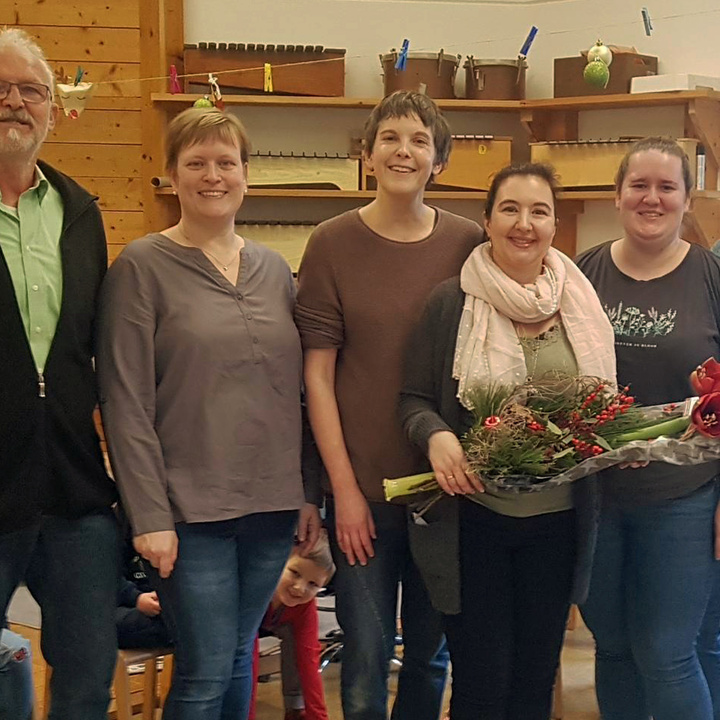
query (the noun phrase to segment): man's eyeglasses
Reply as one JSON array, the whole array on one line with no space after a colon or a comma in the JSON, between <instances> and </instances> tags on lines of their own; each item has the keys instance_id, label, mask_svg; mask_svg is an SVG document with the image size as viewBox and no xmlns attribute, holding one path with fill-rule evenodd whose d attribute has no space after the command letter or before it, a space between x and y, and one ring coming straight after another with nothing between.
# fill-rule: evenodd
<instances>
[{"instance_id":1,"label":"man's eyeglasses","mask_svg":"<svg viewBox=\"0 0 720 720\"><path fill-rule=\"evenodd\" d=\"M44 84L28 82L17 83L6 81L0 81L0 100L5 99L9 94L13 86L17 88L21 98L25 103L34 104L43 103L50 96L50 88Z\"/></svg>"}]
</instances>

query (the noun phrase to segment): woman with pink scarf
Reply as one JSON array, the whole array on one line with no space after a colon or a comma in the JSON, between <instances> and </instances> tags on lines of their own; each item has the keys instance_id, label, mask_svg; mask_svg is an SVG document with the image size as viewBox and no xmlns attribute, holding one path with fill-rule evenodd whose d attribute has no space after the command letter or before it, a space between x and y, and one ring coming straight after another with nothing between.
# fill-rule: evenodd
<instances>
[{"instance_id":1,"label":"woman with pink scarf","mask_svg":"<svg viewBox=\"0 0 720 720\"><path fill-rule=\"evenodd\" d=\"M556 184L553 169L541 164L506 167L495 176L485 205L485 230L489 241L475 249L463 266L460 277L443 282L432 294L409 349L400 412L408 438L424 452L446 496L411 527L411 546L436 608L443 613L452 663L453 681L450 715L452 720L549 720L552 692L570 602L581 600L587 592L595 524L595 483L593 478L526 494L482 486L481 479L471 474L459 439L472 423L469 396L475 385L493 383L513 385L552 370L596 376L615 383L615 361L612 328L592 287L570 259L550 246L556 233Z\"/></svg>"}]
</instances>

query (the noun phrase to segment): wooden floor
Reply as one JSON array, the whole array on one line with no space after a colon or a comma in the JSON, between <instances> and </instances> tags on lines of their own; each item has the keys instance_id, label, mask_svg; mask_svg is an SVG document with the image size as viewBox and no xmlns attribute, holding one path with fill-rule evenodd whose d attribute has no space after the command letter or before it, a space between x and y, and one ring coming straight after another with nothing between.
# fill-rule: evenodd
<instances>
[{"instance_id":1,"label":"wooden floor","mask_svg":"<svg viewBox=\"0 0 720 720\"><path fill-rule=\"evenodd\" d=\"M581 623L576 629L567 633L562 663L563 679L563 701L564 707L563 720L597 720L599 716L593 690L593 645L589 632ZM279 679L275 677L269 682L259 684L257 711L257 720L282 720L282 698ZM31 640L33 648L33 657L38 714L42 712L45 671L45 666L39 649L39 630L13 624L12 629ZM331 720L342 720L339 695L339 665L332 664L323 672L329 716ZM142 676L134 676L133 687L140 691L142 687ZM394 677L390 683L394 685Z\"/></svg>"}]
</instances>

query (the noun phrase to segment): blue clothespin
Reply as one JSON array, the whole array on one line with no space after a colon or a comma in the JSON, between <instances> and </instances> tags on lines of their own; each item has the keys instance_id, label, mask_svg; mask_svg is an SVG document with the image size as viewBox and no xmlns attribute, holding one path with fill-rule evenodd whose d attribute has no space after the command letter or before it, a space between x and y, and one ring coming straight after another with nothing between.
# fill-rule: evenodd
<instances>
[{"instance_id":1,"label":"blue clothespin","mask_svg":"<svg viewBox=\"0 0 720 720\"><path fill-rule=\"evenodd\" d=\"M409 48L409 40L404 38L402 45L399 55L395 64L395 70L405 71L406 67L407 56Z\"/></svg>"},{"instance_id":2,"label":"blue clothespin","mask_svg":"<svg viewBox=\"0 0 720 720\"><path fill-rule=\"evenodd\" d=\"M82 67L78 65L76 72L75 78L73 84L76 86L80 83L85 73Z\"/></svg>"},{"instance_id":3,"label":"blue clothespin","mask_svg":"<svg viewBox=\"0 0 720 720\"><path fill-rule=\"evenodd\" d=\"M645 32L648 37L651 36L653 28L652 22L647 8L643 7L641 11Z\"/></svg>"},{"instance_id":4,"label":"blue clothespin","mask_svg":"<svg viewBox=\"0 0 720 720\"><path fill-rule=\"evenodd\" d=\"M519 53L519 58L525 59L536 36L538 31L537 27L533 25L530 30L526 39Z\"/></svg>"}]
</instances>

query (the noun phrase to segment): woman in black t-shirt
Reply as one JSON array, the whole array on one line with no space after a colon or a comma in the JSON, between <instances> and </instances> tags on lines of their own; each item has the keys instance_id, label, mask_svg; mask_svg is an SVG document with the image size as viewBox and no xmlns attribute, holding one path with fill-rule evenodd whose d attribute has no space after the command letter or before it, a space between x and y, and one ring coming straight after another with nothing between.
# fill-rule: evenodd
<instances>
[{"instance_id":1,"label":"woman in black t-shirt","mask_svg":"<svg viewBox=\"0 0 720 720\"><path fill-rule=\"evenodd\" d=\"M611 720L713 720L712 696L720 696L710 672L706 680L694 645L709 599L714 573L713 525L718 498L718 462L689 467L653 463L646 467L608 470L602 474L603 505L590 594L581 612L596 641L596 689L602 717ZM634 396L644 405L681 401L691 394L688 379L692 370L710 356L720 357L718 322L720 311L720 262L710 252L679 237L693 182L687 156L673 140L648 138L635 144L621 163L616 180L616 200L625 236L586 252L576 261L595 287L615 330L619 384L630 384Z\"/></svg>"}]
</instances>

